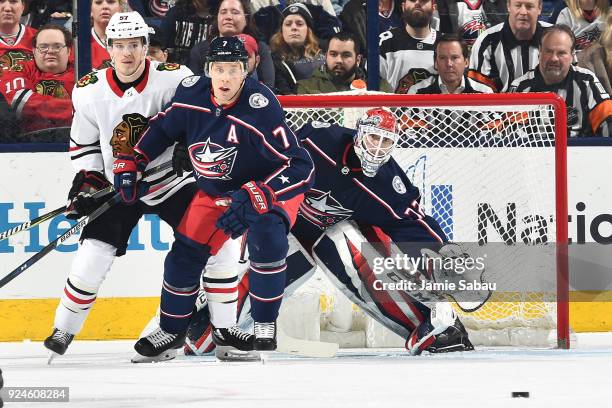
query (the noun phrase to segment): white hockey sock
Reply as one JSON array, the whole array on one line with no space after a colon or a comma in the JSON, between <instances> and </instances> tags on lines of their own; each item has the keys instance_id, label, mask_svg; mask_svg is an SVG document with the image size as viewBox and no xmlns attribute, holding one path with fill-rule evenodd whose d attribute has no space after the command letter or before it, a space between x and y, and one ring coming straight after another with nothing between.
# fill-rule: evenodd
<instances>
[{"instance_id":1,"label":"white hockey sock","mask_svg":"<svg viewBox=\"0 0 612 408\"><path fill-rule=\"evenodd\" d=\"M212 325L216 328L228 328L233 326L236 324L237 306L237 301L227 302L229 303L223 303L209 300L208 304L210 312L210 318Z\"/></svg>"},{"instance_id":2,"label":"white hockey sock","mask_svg":"<svg viewBox=\"0 0 612 408\"><path fill-rule=\"evenodd\" d=\"M115 258L116 248L101 241L90 239L85 239L78 249L55 315L54 327L76 335L81 329L96 299L98 290L105 278Z\"/></svg>"}]
</instances>

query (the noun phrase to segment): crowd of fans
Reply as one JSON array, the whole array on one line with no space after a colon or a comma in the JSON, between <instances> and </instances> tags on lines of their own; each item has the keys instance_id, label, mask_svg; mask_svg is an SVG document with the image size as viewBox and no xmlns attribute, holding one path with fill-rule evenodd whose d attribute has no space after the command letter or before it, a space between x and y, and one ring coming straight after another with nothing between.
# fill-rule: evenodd
<instances>
[{"instance_id":1,"label":"crowd of fans","mask_svg":"<svg viewBox=\"0 0 612 408\"><path fill-rule=\"evenodd\" d=\"M612 123L611 81L612 65L612 16L608 0L379 0L378 26L380 33L380 91L404 94L518 92L555 92L567 101L570 136L609 136ZM363 89L367 80L366 0L302 0L290 3L276 0L91 0L91 34L92 68L100 70L112 63L106 49L105 30L111 15L122 10L137 10L155 30L148 52L150 59L188 65L195 74L203 74L203 60L214 37L240 36L250 56L249 66L251 74L278 94L313 94ZM67 140L67 132L43 132L49 129L64 129L70 126L71 105L70 97L74 83L74 60L70 33L72 1L50 0L0 0L0 92L0 142Z\"/></svg>"}]
</instances>

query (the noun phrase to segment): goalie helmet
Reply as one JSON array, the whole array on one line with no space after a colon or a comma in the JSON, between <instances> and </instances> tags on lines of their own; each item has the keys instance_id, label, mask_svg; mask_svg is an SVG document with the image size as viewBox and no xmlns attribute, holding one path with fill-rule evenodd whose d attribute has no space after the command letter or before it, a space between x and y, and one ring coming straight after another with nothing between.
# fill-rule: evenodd
<instances>
[{"instance_id":1,"label":"goalie helmet","mask_svg":"<svg viewBox=\"0 0 612 408\"><path fill-rule=\"evenodd\" d=\"M374 108L367 111L363 117L357 123L358 130L355 139L355 151L361 162L362 169L364 174L369 177L374 177L382 165L384 165L390 158L398 138L397 131L397 123L393 113L384 108Z\"/></svg>"},{"instance_id":2,"label":"goalie helmet","mask_svg":"<svg viewBox=\"0 0 612 408\"><path fill-rule=\"evenodd\" d=\"M209 76L209 68L211 63L216 62L239 62L242 64L245 77L248 72L248 54L242 41L237 37L217 37L211 41L210 47L206 59L204 68L206 76Z\"/></svg>"},{"instance_id":3,"label":"goalie helmet","mask_svg":"<svg viewBox=\"0 0 612 408\"><path fill-rule=\"evenodd\" d=\"M142 16L137 12L127 12L123 13L115 13L111 18L105 32L109 45L111 45L112 40L119 39L144 38L144 45L148 45L149 39L150 28L145 22Z\"/></svg>"}]
</instances>

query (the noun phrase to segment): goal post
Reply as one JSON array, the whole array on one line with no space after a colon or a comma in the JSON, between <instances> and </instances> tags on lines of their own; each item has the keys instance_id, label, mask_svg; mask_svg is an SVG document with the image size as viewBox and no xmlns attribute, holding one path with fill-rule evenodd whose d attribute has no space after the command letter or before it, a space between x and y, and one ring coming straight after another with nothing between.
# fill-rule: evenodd
<instances>
[{"instance_id":1,"label":"goal post","mask_svg":"<svg viewBox=\"0 0 612 408\"><path fill-rule=\"evenodd\" d=\"M565 102L558 95L550 93L498 94L408 95L378 94L348 94L279 96L289 125L294 131L311 121L333 122L343 126L354 128L359 117L369 108L382 106L391 109L398 121L400 136L394 158L422 192L426 212L436 218L451 240L483 244L491 239L486 230L498 216L491 203L501 196L514 200L507 205L508 222L495 230L499 233L498 241L505 245L527 244L554 242L555 260L556 299L552 303L541 297L522 294L520 299L498 303L481 317L461 316L468 329L483 331L513 330L524 325L530 329L543 328L552 332L558 348L570 348L568 259L567 116ZM525 211L522 220L539 223L543 231L538 238L531 238L534 228L527 228L517 236L516 227L511 221L521 209ZM541 215L551 210L550 219ZM510 208L512 203L520 209ZM499 199L497 208L503 200Z\"/></svg>"}]
</instances>

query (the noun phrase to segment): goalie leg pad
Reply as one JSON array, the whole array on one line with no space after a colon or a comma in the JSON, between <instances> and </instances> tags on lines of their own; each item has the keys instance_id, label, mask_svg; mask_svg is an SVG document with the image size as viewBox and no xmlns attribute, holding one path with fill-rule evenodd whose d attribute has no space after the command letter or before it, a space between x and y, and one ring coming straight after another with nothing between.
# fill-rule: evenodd
<instances>
[{"instance_id":1,"label":"goalie leg pad","mask_svg":"<svg viewBox=\"0 0 612 408\"><path fill-rule=\"evenodd\" d=\"M115 258L116 248L111 245L95 239L86 239L81 244L76 255L55 315L54 327L72 334L77 334L81 329L96 299L98 291L112 265Z\"/></svg>"},{"instance_id":2,"label":"goalie leg pad","mask_svg":"<svg viewBox=\"0 0 612 408\"><path fill-rule=\"evenodd\" d=\"M354 224L350 222L341 222L328 230L313 246L313 255L318 265L339 289L371 317L399 335L405 338L423 321L428 313L428 308L401 291L386 291L378 288L378 280L385 279L392 280L386 275L374 273L375 257L381 256L372 248L371 244Z\"/></svg>"}]
</instances>

